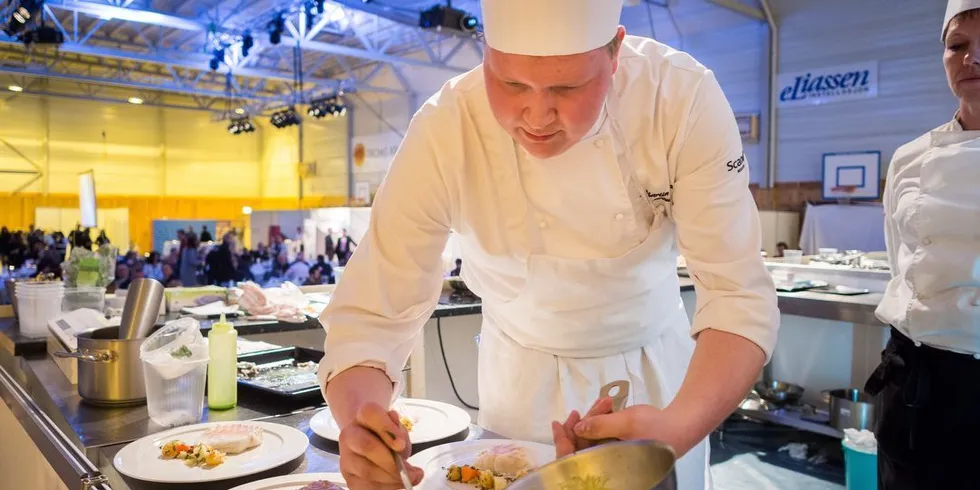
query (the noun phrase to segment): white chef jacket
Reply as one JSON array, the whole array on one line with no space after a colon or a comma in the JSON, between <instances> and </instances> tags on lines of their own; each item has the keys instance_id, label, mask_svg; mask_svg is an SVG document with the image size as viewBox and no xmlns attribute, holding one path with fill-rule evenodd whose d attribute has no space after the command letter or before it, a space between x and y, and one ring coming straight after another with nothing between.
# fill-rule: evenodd
<instances>
[{"instance_id":1,"label":"white chef jacket","mask_svg":"<svg viewBox=\"0 0 980 490\"><path fill-rule=\"evenodd\" d=\"M884 198L886 241L892 276L876 314L880 320L893 326L915 342L954 352L971 354L980 359L980 179L954 172L945 162L937 162L935 138L943 135L952 136L963 131L962 125L955 119L897 149L888 170ZM923 168L930 165L940 184L930 183L930 197L923 190ZM973 191L962 194L948 191L959 186L948 179L967 179L958 183ZM980 160L967 162L967 166L977 165L973 175L980 175Z\"/></svg>"},{"instance_id":2,"label":"white chef jacket","mask_svg":"<svg viewBox=\"0 0 980 490\"><path fill-rule=\"evenodd\" d=\"M547 169L549 178L531 175L542 172L548 162L536 160L517 149L519 171L510 172L499 163L513 156L515 143L494 119L487 100L481 66L451 80L421 107L412 121L374 203L370 226L321 318L328 332L320 374L322 384L347 368L362 364L381 368L397 383L422 327L435 308L441 287L441 255L451 228L459 234L468 285L487 301L507 301L519 294L524 285L529 247L520 198L505 195L509 187L492 185L496 178L521 178L526 200L547 218L541 223L545 248L560 254L617 257L623 240L646 236L646 230L637 230L632 204L623 196L623 182L611 182L604 168ZM774 347L779 320L773 283L760 257L760 227L755 203L748 187L748 170L732 111L712 72L687 55L650 39L626 36L611 89L618 102L617 120L639 165L635 172L649 194L671 200L678 248L685 257L697 292L697 310L691 334L710 328L737 334L757 344L769 357ZM591 240L589 247L571 247L555 241L590 240L596 229L622 240Z\"/></svg>"}]
</instances>

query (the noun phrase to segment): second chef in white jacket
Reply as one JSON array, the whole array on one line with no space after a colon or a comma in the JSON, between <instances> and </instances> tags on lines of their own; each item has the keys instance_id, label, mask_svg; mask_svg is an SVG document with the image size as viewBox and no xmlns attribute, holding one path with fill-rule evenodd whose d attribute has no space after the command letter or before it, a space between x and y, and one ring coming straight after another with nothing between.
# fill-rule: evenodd
<instances>
[{"instance_id":1,"label":"second chef in white jacket","mask_svg":"<svg viewBox=\"0 0 980 490\"><path fill-rule=\"evenodd\" d=\"M662 439L684 455L676 466L682 490L706 487L707 436L743 398L775 345L778 321L774 287L760 256L760 227L738 129L730 107L713 73L688 55L650 39L628 36L619 24L622 0L483 0L486 56L478 68L449 81L414 117L373 206L371 225L322 318L328 329L325 358L320 373L331 409L341 425L341 468L352 490L401 488L388 447L406 453L404 433L386 410L421 328L435 308L442 281L441 255L451 228L459 234L464 262L463 279L483 300L484 319L479 360L479 424L508 438L551 443L553 421L564 421L571 411L589 408L604 383L624 378L632 383L629 405L641 405L624 415L618 437ZM675 262L678 250L685 256L699 301L692 328L680 298ZM410 468L412 479L421 479L421 470Z\"/></svg>"}]
</instances>

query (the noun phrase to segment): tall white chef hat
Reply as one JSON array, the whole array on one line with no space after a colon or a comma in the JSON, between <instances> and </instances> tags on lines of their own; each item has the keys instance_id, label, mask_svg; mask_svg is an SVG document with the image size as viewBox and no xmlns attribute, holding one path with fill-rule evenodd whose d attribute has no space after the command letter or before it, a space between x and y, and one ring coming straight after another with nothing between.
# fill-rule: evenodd
<instances>
[{"instance_id":1,"label":"tall white chef hat","mask_svg":"<svg viewBox=\"0 0 980 490\"><path fill-rule=\"evenodd\" d=\"M951 20L959 14L966 11L974 9L980 9L980 0L949 0L943 26L943 29L941 35L941 41L945 41L946 34Z\"/></svg>"},{"instance_id":2,"label":"tall white chef hat","mask_svg":"<svg viewBox=\"0 0 980 490\"><path fill-rule=\"evenodd\" d=\"M491 48L505 53L536 56L551 56L583 53L603 46L610 42L616 34L624 0L482 0L484 35L487 43Z\"/></svg>"}]
</instances>

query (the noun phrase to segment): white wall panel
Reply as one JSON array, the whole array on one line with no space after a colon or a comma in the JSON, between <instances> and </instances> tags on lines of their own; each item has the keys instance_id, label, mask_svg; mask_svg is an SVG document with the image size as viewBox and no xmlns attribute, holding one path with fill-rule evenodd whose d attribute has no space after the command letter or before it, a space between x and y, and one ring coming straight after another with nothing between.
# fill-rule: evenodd
<instances>
[{"instance_id":1,"label":"white wall panel","mask_svg":"<svg viewBox=\"0 0 980 490\"><path fill-rule=\"evenodd\" d=\"M865 61L879 61L879 96L873 99L780 110L779 163L777 177L778 181L815 181L821 179L822 154L827 152L880 150L886 165L897 147L952 118L956 103L948 88L941 61L943 50L939 37L946 2L938 0L828 0L777 0L774 5L781 22L782 57L781 72L793 72Z\"/></svg>"}]
</instances>

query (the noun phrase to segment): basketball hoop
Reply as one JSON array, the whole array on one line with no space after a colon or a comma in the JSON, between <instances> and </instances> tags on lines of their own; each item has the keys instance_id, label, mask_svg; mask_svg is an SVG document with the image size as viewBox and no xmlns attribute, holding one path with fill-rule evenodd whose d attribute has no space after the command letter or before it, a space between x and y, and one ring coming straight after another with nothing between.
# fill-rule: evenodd
<instances>
[{"instance_id":1,"label":"basketball hoop","mask_svg":"<svg viewBox=\"0 0 980 490\"><path fill-rule=\"evenodd\" d=\"M841 186L837 186L830 189L837 195L836 199L839 204L848 204L852 201L852 197L855 192L857 187L853 185L845 185Z\"/></svg>"}]
</instances>

